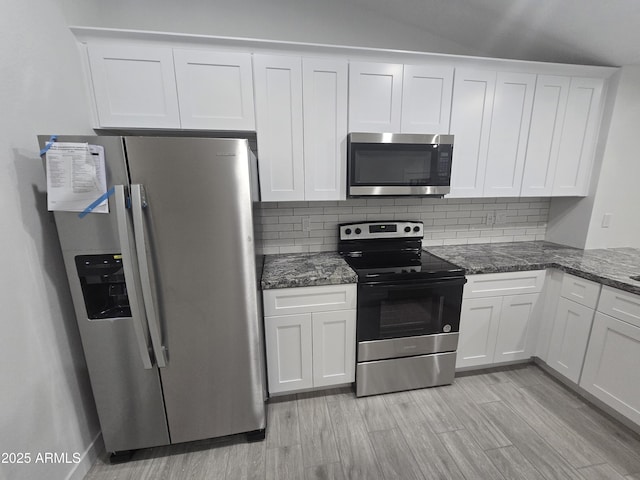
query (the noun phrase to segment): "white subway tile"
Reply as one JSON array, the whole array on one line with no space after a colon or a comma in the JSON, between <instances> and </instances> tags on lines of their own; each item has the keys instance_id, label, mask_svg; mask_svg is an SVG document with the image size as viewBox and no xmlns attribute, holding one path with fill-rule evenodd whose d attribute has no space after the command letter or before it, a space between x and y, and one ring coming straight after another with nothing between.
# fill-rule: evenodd
<instances>
[{"instance_id":1,"label":"white subway tile","mask_svg":"<svg viewBox=\"0 0 640 480\"><path fill-rule=\"evenodd\" d=\"M270 216L276 216L293 215L293 209L291 208L274 208L270 209L267 209L262 211L262 215L263 217Z\"/></svg>"},{"instance_id":2,"label":"white subway tile","mask_svg":"<svg viewBox=\"0 0 640 480\"><path fill-rule=\"evenodd\" d=\"M434 221L434 225L457 225L458 221L457 219L453 218L454 219L448 218L444 218L446 219L435 219Z\"/></svg>"},{"instance_id":3,"label":"white subway tile","mask_svg":"<svg viewBox=\"0 0 640 480\"><path fill-rule=\"evenodd\" d=\"M367 207L368 206L389 206L394 205L394 199L372 198L370 198L366 200Z\"/></svg>"},{"instance_id":4,"label":"white subway tile","mask_svg":"<svg viewBox=\"0 0 640 480\"><path fill-rule=\"evenodd\" d=\"M464 238L455 238L453 239L444 239L443 241L443 245L461 245L466 244L468 243L468 239Z\"/></svg>"},{"instance_id":5,"label":"white subway tile","mask_svg":"<svg viewBox=\"0 0 640 480\"><path fill-rule=\"evenodd\" d=\"M280 247L280 252L281 254L292 253L304 253L309 251L309 250L308 246L302 245L296 245L294 246L284 246Z\"/></svg>"},{"instance_id":6,"label":"white subway tile","mask_svg":"<svg viewBox=\"0 0 640 480\"><path fill-rule=\"evenodd\" d=\"M280 232L279 235L281 239L290 239L305 238L309 237L309 232L298 231L294 231L292 232Z\"/></svg>"},{"instance_id":7,"label":"white subway tile","mask_svg":"<svg viewBox=\"0 0 640 480\"><path fill-rule=\"evenodd\" d=\"M435 239L427 240L423 239L422 244L423 247L435 246L439 246L443 245L443 240L441 239Z\"/></svg>"},{"instance_id":8,"label":"white subway tile","mask_svg":"<svg viewBox=\"0 0 640 480\"><path fill-rule=\"evenodd\" d=\"M294 208L294 215L306 215L319 214L323 214L324 212L324 208L322 207L307 207L305 208Z\"/></svg>"},{"instance_id":9,"label":"white subway tile","mask_svg":"<svg viewBox=\"0 0 640 480\"><path fill-rule=\"evenodd\" d=\"M353 207L339 206L341 207L324 207L324 214L335 214L333 215L351 214L353 211Z\"/></svg>"},{"instance_id":10,"label":"white subway tile","mask_svg":"<svg viewBox=\"0 0 640 480\"><path fill-rule=\"evenodd\" d=\"M262 228L264 232L277 231L275 232L288 231L293 231L293 224L269 224L267 225L263 225Z\"/></svg>"},{"instance_id":11,"label":"white subway tile","mask_svg":"<svg viewBox=\"0 0 640 480\"><path fill-rule=\"evenodd\" d=\"M434 207L434 211L439 212L443 212L456 211L460 210L460 205L456 204L448 204L444 205L435 205Z\"/></svg>"},{"instance_id":12,"label":"white subway tile","mask_svg":"<svg viewBox=\"0 0 640 480\"><path fill-rule=\"evenodd\" d=\"M353 209L353 213L355 214L359 213L360 214L379 214L381 211L379 206L369 206L365 207L354 207Z\"/></svg>"},{"instance_id":13,"label":"white subway tile","mask_svg":"<svg viewBox=\"0 0 640 480\"><path fill-rule=\"evenodd\" d=\"M402 206L417 205L421 205L422 203L422 199L420 198L395 198L394 201L395 206Z\"/></svg>"}]
</instances>

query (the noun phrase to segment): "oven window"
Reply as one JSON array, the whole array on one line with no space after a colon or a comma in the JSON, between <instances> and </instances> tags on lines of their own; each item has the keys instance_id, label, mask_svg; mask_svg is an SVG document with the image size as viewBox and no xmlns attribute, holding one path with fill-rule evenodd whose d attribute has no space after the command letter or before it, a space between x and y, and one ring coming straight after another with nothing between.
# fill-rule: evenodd
<instances>
[{"instance_id":1,"label":"oven window","mask_svg":"<svg viewBox=\"0 0 640 480\"><path fill-rule=\"evenodd\" d=\"M444 307L444 297L431 297L423 300L419 300L411 298L396 298L380 301L379 338L381 339L394 338L407 336L420 335L427 330L436 329L440 322Z\"/></svg>"},{"instance_id":2,"label":"oven window","mask_svg":"<svg viewBox=\"0 0 640 480\"><path fill-rule=\"evenodd\" d=\"M445 283L439 282L437 286L424 286L369 284L359 284L358 291L357 336L359 341L379 340L412 336L445 333L445 331L458 332L459 328L462 292L464 280L455 282Z\"/></svg>"}]
</instances>

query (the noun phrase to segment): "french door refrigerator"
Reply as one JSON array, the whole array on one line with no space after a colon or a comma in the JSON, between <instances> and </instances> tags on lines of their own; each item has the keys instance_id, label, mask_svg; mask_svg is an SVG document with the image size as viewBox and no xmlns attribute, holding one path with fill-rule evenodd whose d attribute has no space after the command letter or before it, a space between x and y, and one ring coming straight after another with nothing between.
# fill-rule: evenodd
<instances>
[{"instance_id":1,"label":"french door refrigerator","mask_svg":"<svg viewBox=\"0 0 640 480\"><path fill-rule=\"evenodd\" d=\"M252 206L258 199L256 162L246 140L235 139L96 136L92 137L58 136L58 142L83 142L104 147L107 189L114 187L115 193L108 198L109 214L93 213L80 218L78 213L55 211L55 218L81 337L106 449L115 454L130 450L247 432L255 438L265 438L265 382L259 280L260 259L256 254ZM39 136L42 149L50 137Z\"/></svg>"}]
</instances>

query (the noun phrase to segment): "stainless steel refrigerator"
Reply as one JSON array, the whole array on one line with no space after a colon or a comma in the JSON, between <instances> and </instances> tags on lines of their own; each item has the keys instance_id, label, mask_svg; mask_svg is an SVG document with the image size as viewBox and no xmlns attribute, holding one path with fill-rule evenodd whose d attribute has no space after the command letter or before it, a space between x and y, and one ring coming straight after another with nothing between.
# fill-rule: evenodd
<instances>
[{"instance_id":1,"label":"stainless steel refrigerator","mask_svg":"<svg viewBox=\"0 0 640 480\"><path fill-rule=\"evenodd\" d=\"M77 213L55 211L55 219L106 450L112 453L246 432L258 438L265 438L265 383L261 303L259 295L260 258L256 254L252 206L258 201L256 160L245 139L92 136L88 137L59 136L58 142L83 142L104 147L107 187L116 191L109 199L109 214L91 213L81 218ZM50 137L38 137L42 149Z\"/></svg>"}]
</instances>

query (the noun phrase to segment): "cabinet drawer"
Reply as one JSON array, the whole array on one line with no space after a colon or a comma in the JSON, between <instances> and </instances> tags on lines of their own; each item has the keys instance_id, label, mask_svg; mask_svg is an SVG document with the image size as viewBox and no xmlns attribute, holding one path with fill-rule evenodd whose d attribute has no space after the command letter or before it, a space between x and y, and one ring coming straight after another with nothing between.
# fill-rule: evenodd
<instances>
[{"instance_id":1,"label":"cabinet drawer","mask_svg":"<svg viewBox=\"0 0 640 480\"><path fill-rule=\"evenodd\" d=\"M603 286L597 310L608 315L636 326L640 328L640 296L624 292L620 290L606 286Z\"/></svg>"},{"instance_id":2,"label":"cabinet drawer","mask_svg":"<svg viewBox=\"0 0 640 480\"><path fill-rule=\"evenodd\" d=\"M352 309L356 309L356 284L348 284L344 285L334 285L263 290L264 310L264 316L284 315L324 311Z\"/></svg>"},{"instance_id":3,"label":"cabinet drawer","mask_svg":"<svg viewBox=\"0 0 640 480\"><path fill-rule=\"evenodd\" d=\"M545 274L545 270L538 270L536 271L530 271L486 274L472 275L466 277L468 281L464 288L464 298L476 298L541 292L543 286Z\"/></svg>"},{"instance_id":4,"label":"cabinet drawer","mask_svg":"<svg viewBox=\"0 0 640 480\"><path fill-rule=\"evenodd\" d=\"M598 302L598 297L600 292L601 284L581 278L565 273L563 277L561 289L561 296L570 300L572 300L591 309L595 309Z\"/></svg>"}]
</instances>

